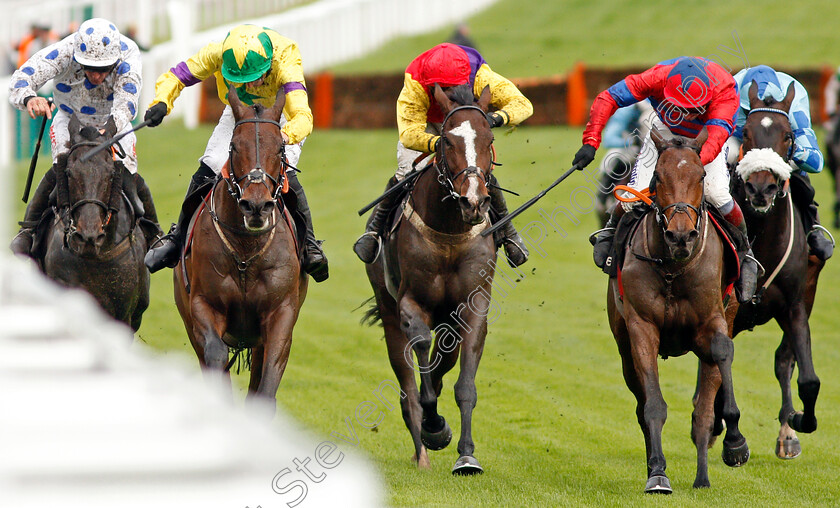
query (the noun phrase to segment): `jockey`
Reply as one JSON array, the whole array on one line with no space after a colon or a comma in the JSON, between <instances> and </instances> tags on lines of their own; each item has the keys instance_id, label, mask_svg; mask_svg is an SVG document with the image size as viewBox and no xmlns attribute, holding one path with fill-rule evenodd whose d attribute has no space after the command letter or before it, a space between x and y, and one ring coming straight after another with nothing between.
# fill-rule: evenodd
<instances>
[{"instance_id":1,"label":"jockey","mask_svg":"<svg viewBox=\"0 0 840 508\"><path fill-rule=\"evenodd\" d=\"M435 152L440 139L440 131L443 115L438 105L432 97L435 83L445 89L460 85L469 85L477 98L486 86L490 87L491 103L497 111L487 114L491 127L499 127L507 124L516 125L533 115L533 108L529 100L507 79L491 70L480 54L473 48L447 43L442 43L416 57L406 69L404 84L397 102L397 119L399 134L397 149L398 166L395 175L388 183L386 190L403 180L412 169L412 164L421 154ZM371 263L376 259L386 220L390 212L399 202L401 196L392 194L377 206L364 234L358 239L353 248L362 262ZM528 251L512 223L508 223L502 231L506 255L511 264L518 266L527 261ZM490 195L492 211L497 221L508 214L506 203L495 177L491 174L487 187Z\"/></svg>"},{"instance_id":2,"label":"jockey","mask_svg":"<svg viewBox=\"0 0 840 508\"><path fill-rule=\"evenodd\" d=\"M795 170L791 172L790 189L803 212L802 219L807 235L810 252L822 260L828 259L833 254L833 244L822 233L823 228L819 224L817 205L813 200L815 193L807 173L818 173L823 169L824 161L814 132L811 126L809 98L806 89L790 75L775 70L765 65L740 70L734 77L740 93L740 107L737 114L735 130L727 142L728 149L728 161L733 167L738 163L743 137L742 130L750 110L749 89L753 82L757 83L759 100L771 97L779 102L783 100L791 83L793 83L795 94L788 115L794 137L789 164Z\"/></svg>"},{"instance_id":3,"label":"jockey","mask_svg":"<svg viewBox=\"0 0 840 508\"><path fill-rule=\"evenodd\" d=\"M630 75L599 94L593 102L588 123L583 134L583 144L574 157L573 164L580 170L593 161L596 150L601 145L601 132L610 117L618 108L649 99L657 114L651 128L666 129L676 135L695 138L705 126L709 136L701 149L700 158L705 167L704 192L706 201L719 209L724 217L746 235L746 225L740 208L729 193L729 177L726 161L727 156L724 144L734 128L734 119L738 106L738 93L733 77L717 63L698 57L679 57L662 62L639 74ZM654 173L658 155L648 133L633 168L629 186L637 191L647 188ZM605 229L599 233L594 250L595 263L602 268L611 250L616 226L621 216L632 207L632 203L622 203L614 209ZM757 263L749 250L741 269L741 276L736 286L740 302L748 301L754 293L758 272Z\"/></svg>"},{"instance_id":4,"label":"jockey","mask_svg":"<svg viewBox=\"0 0 840 508\"><path fill-rule=\"evenodd\" d=\"M84 22L77 32L37 52L14 73L10 81L9 100L14 107L28 112L30 117L45 116L52 119L50 131L53 166L62 154L68 153L70 140L69 123L71 115L75 115L83 126L90 126L100 129L104 128L109 118L113 117L119 133L132 129L130 122L135 117L142 80L140 54L136 44L130 39L121 35L114 25L105 19L95 18ZM154 224L153 229L158 230L155 210L150 191L137 171L136 138L132 131L118 142L125 156L121 161L132 177L123 179L124 190L144 219ZM44 176L37 188L27 208L21 230L12 241L11 250L17 254L30 255L33 239L33 230L49 205L49 197L55 185L55 174L52 167ZM37 96L37 90L53 79L55 105L50 105L46 98Z\"/></svg>"},{"instance_id":5,"label":"jockey","mask_svg":"<svg viewBox=\"0 0 840 508\"><path fill-rule=\"evenodd\" d=\"M295 42L270 29L247 24L234 27L227 35L222 43L210 42L185 62L181 62L160 76L156 83L155 97L144 116L152 127L159 125L173 107L173 103L184 87L194 85L215 74L219 98L226 106L208 142L203 156L199 158L200 166L192 177L177 223L146 256L145 263L151 272L176 265L187 234L188 224L202 199L227 161L235 122L227 97L229 86L233 86L242 102L249 105L257 103L269 108L273 105L278 91L282 88L286 95L284 111L280 121L287 160L292 167L296 167L300 158L302 144L313 129L313 117L308 104L300 53ZM302 268L320 283L328 277L328 262L316 238L306 196L294 169L290 169L287 174L290 187L297 197L297 204L293 216L305 225L306 235Z\"/></svg>"}]
</instances>

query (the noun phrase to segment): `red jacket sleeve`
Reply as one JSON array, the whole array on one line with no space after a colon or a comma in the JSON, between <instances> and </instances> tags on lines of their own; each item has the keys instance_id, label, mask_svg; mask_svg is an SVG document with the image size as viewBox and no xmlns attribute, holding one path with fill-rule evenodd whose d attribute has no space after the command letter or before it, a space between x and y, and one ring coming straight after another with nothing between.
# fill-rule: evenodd
<instances>
[{"instance_id":1,"label":"red jacket sleeve","mask_svg":"<svg viewBox=\"0 0 840 508\"><path fill-rule=\"evenodd\" d=\"M701 150L701 162L705 165L714 160L720 152L724 144L734 129L735 116L739 107L739 97L736 84L731 75L717 66L718 71L712 77L716 82L714 94L707 107L705 125L709 135Z\"/></svg>"}]
</instances>

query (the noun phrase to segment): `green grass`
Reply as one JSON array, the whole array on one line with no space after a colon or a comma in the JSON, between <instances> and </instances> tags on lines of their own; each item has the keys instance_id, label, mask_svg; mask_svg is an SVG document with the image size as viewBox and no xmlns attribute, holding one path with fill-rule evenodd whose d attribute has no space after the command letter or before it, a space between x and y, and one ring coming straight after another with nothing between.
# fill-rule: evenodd
<instances>
[{"instance_id":1,"label":"green grass","mask_svg":"<svg viewBox=\"0 0 840 508\"><path fill-rule=\"evenodd\" d=\"M758 3L747 0L712 0L701 2L677 2L670 0L653 0L642 3L631 0L588 1L500 0L489 8L467 20L477 47L493 69L509 77L547 76L567 72L574 62L581 61L591 66L648 65L681 55L706 56L721 60L736 71L745 66L739 58L722 50L721 45L738 52L733 34L737 34L750 65L762 64L795 67L826 65L836 66L840 60L840 47L837 43L835 20L829 13L836 12L836 3L831 0L811 0L794 5L785 0L768 0ZM390 42L369 56L334 67L338 73L378 73L402 71L415 56L438 43L443 42L451 35L452 25L434 32Z\"/></svg>"},{"instance_id":2,"label":"green grass","mask_svg":"<svg viewBox=\"0 0 840 508\"><path fill-rule=\"evenodd\" d=\"M660 362L663 393L670 409L663 436L669 474L676 493L669 498L652 498L642 495L645 477L644 443L634 415L635 402L622 379L619 357L605 319L605 277L592 264L586 236L597 224L592 214L578 213L579 225L561 218L566 235L552 231L542 245L544 257L534 248L524 276L506 295L494 293L501 316L492 324L477 379L479 402L474 414L475 454L487 471L482 477L456 479L448 473L457 457L456 442L444 451L431 453L432 471L418 472L412 464L410 439L398 410L385 412L375 433L354 422L356 408L365 401L377 401L372 393L382 381L393 379L380 329L359 326L359 304L372 295L361 264L350 249L364 223L355 211L377 194L394 168L394 131L319 131L308 140L300 163L316 226L330 260L332 277L323 284L312 284L296 329L291 359L278 393L279 405L323 440L333 432L347 434L346 417L353 421L359 445L339 444L343 452L357 451L369 457L385 483L390 506L646 506L652 503L671 506L831 506L840 494L836 439L840 432L840 370L840 341L836 334L840 265L833 259L823 273L811 325L816 369L823 383L817 408L821 428L813 435L801 435L804 453L798 460L783 462L773 456L780 398L771 363L781 335L774 324L737 337L734 370L742 429L753 451L749 464L739 469L727 468L720 459L720 444L710 451L711 489L694 491L695 451L689 437L696 359L691 355ZM509 199L513 208L550 183L567 167L580 141L578 129L522 127L509 136L496 136L502 184L523 194ZM182 195L211 129L188 131L172 120L159 128L139 131L140 168L155 194L162 222L174 220ZM170 269L152 276L152 303L137 337L164 356L185 356L198 368L173 302ZM540 219L539 211L569 205L573 189L591 187L576 173L517 221L520 228ZM445 378L440 408L458 435L460 424L452 390L458 367ZM821 203L829 203L830 176L820 174L814 179ZM247 380L244 374L234 380L241 397ZM286 500L278 497L256 501L273 506ZM330 488L330 476L309 488Z\"/></svg>"}]
</instances>

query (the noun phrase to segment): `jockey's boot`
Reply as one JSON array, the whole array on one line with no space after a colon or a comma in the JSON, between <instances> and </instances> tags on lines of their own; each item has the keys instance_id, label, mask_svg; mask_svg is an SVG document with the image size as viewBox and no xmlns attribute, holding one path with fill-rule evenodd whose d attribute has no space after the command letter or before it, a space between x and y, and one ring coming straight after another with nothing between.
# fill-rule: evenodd
<instances>
[{"instance_id":1,"label":"jockey's boot","mask_svg":"<svg viewBox=\"0 0 840 508\"><path fill-rule=\"evenodd\" d=\"M529 252L522 239L516 230L511 221L508 221L500 230L500 236L497 242L496 248L503 245L509 265L515 268L525 263L529 257ZM491 173L487 188L490 198L490 204L497 221L501 220L508 215L508 211L505 198L496 178Z\"/></svg>"},{"instance_id":2,"label":"jockey's boot","mask_svg":"<svg viewBox=\"0 0 840 508\"><path fill-rule=\"evenodd\" d=\"M321 242L316 239L312 220L307 199L301 184L295 172L288 175L290 189L295 193L296 199L295 209L293 215L296 221L300 221L304 225L306 233L304 238L303 259L303 269L307 273L317 282L321 282L327 279L329 275L328 262L324 252L321 247Z\"/></svg>"},{"instance_id":3,"label":"jockey's boot","mask_svg":"<svg viewBox=\"0 0 840 508\"><path fill-rule=\"evenodd\" d=\"M169 233L160 238L145 255L144 262L152 274L165 267L174 268L177 264L186 238L189 222L202 200L205 194L213 184L216 175L211 168L202 162L199 168L192 177L185 197L177 223L172 226Z\"/></svg>"},{"instance_id":4,"label":"jockey's boot","mask_svg":"<svg viewBox=\"0 0 840 508\"><path fill-rule=\"evenodd\" d=\"M36 189L30 200L25 213L24 220L20 222L21 228L10 244L10 248L13 253L30 257L34 238L33 237L35 227L37 226L43 214L49 205L49 198L56 182L54 170L51 167L46 173Z\"/></svg>"},{"instance_id":5,"label":"jockey's boot","mask_svg":"<svg viewBox=\"0 0 840 508\"><path fill-rule=\"evenodd\" d=\"M140 218L140 225L147 239L147 245L151 245L151 241L161 237L163 233L159 225L156 210L150 190L144 180L139 173L135 173L133 178L138 200L143 209L143 214Z\"/></svg>"},{"instance_id":6,"label":"jockey's boot","mask_svg":"<svg viewBox=\"0 0 840 508\"><path fill-rule=\"evenodd\" d=\"M833 255L834 245L833 238L827 238L824 233L829 233L819 222L817 203L811 202L805 209L803 216L803 224L807 232L806 236L810 250L810 254L817 256L820 260L825 261Z\"/></svg>"},{"instance_id":7,"label":"jockey's boot","mask_svg":"<svg viewBox=\"0 0 840 508\"><path fill-rule=\"evenodd\" d=\"M608 220L602 229L596 232L590 239L593 245L593 259L595 263L599 268L603 269L610 254L612 247L617 226L621 218L625 213L623 208L619 202L613 210Z\"/></svg>"},{"instance_id":8,"label":"jockey's boot","mask_svg":"<svg viewBox=\"0 0 840 508\"><path fill-rule=\"evenodd\" d=\"M399 202L402 196L402 192L394 192L384 198L374 209L372 217L370 221L367 225L366 230L358 239L353 246L353 250L362 261L367 264L374 262L379 253L380 247L380 239L384 232L387 219L391 211ZM396 176L392 176L386 186L385 193L398 183Z\"/></svg>"},{"instance_id":9,"label":"jockey's boot","mask_svg":"<svg viewBox=\"0 0 840 508\"><path fill-rule=\"evenodd\" d=\"M791 174L790 182L792 198L801 211L801 216L811 254L824 261L832 256L834 247L833 239L825 238L824 233L828 233L826 229L820 225L818 215L818 206L814 200L815 191L807 174L795 172Z\"/></svg>"},{"instance_id":10,"label":"jockey's boot","mask_svg":"<svg viewBox=\"0 0 840 508\"><path fill-rule=\"evenodd\" d=\"M740 267L740 278L735 282L734 287L738 301L743 304L751 301L755 293L757 286L757 281L765 272L754 256L750 247L745 255ZM724 215L724 218L739 229L746 239L749 246L749 240L746 223L738 203L733 200L733 209L728 213Z\"/></svg>"}]
</instances>

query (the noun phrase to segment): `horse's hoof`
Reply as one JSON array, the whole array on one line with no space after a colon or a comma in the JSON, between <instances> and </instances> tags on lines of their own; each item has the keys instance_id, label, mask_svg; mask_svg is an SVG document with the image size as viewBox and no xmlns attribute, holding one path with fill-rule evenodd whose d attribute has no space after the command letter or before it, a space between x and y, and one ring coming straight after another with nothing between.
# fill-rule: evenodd
<instances>
[{"instance_id":1,"label":"horse's hoof","mask_svg":"<svg viewBox=\"0 0 840 508\"><path fill-rule=\"evenodd\" d=\"M452 475L470 476L468 475L482 474L483 470L478 461L472 456L466 455L460 457L456 462L452 470Z\"/></svg>"},{"instance_id":2,"label":"horse's hoof","mask_svg":"<svg viewBox=\"0 0 840 508\"><path fill-rule=\"evenodd\" d=\"M428 431L423 427L421 425L421 441L426 448L436 451L444 449L450 444L452 437L452 431L448 424L444 420L444 426L439 431L433 432Z\"/></svg>"},{"instance_id":3,"label":"horse's hoof","mask_svg":"<svg viewBox=\"0 0 840 508\"><path fill-rule=\"evenodd\" d=\"M777 438L775 449L776 456L781 459L793 459L798 457L801 453L801 447L799 439L795 437L790 438Z\"/></svg>"},{"instance_id":4,"label":"horse's hoof","mask_svg":"<svg viewBox=\"0 0 840 508\"><path fill-rule=\"evenodd\" d=\"M750 455L750 452L746 441L741 445L733 448L727 447L725 442L722 453L722 458L725 464L730 467L739 467L747 463Z\"/></svg>"},{"instance_id":5,"label":"horse's hoof","mask_svg":"<svg viewBox=\"0 0 840 508\"><path fill-rule=\"evenodd\" d=\"M815 431L817 427L817 421L816 416L810 419L806 419L804 413L800 411L791 414L788 418L788 424L795 432L811 433Z\"/></svg>"},{"instance_id":6,"label":"horse's hoof","mask_svg":"<svg viewBox=\"0 0 840 508\"><path fill-rule=\"evenodd\" d=\"M670 494L673 492L668 478L663 475L656 475L658 476L653 476L648 479L645 489L645 493L652 494Z\"/></svg>"}]
</instances>

